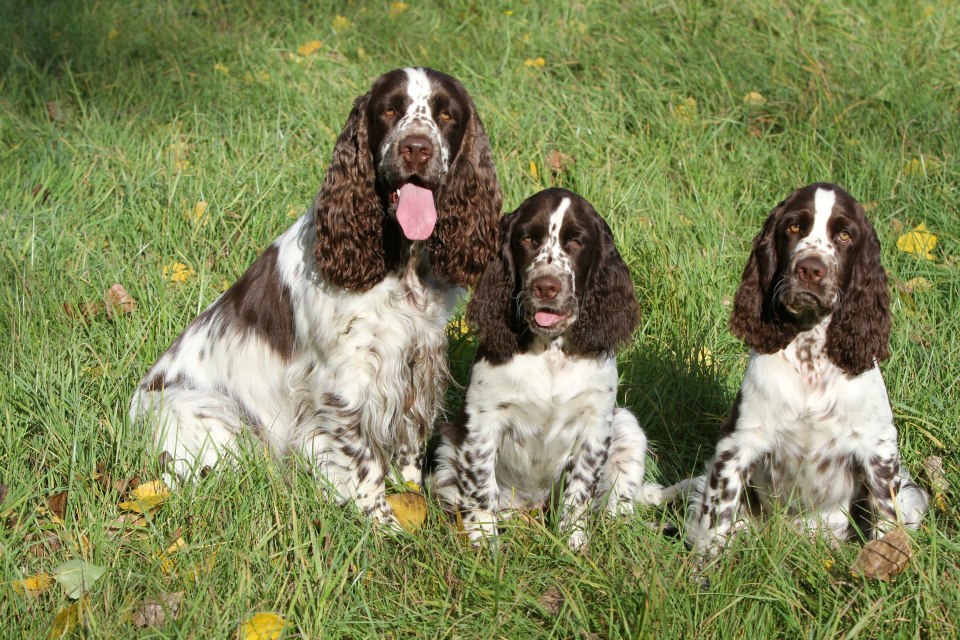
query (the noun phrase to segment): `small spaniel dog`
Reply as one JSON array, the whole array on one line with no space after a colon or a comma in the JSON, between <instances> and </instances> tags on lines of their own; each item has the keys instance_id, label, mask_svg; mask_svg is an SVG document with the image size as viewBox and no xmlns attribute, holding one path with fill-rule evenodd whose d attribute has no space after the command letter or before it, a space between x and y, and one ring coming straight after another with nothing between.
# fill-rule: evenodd
<instances>
[{"instance_id":1,"label":"small spaniel dog","mask_svg":"<svg viewBox=\"0 0 960 640\"><path fill-rule=\"evenodd\" d=\"M500 222L500 257L491 259L467 309L468 320L480 341L460 418L443 428L432 489L449 511L459 511L470 540L496 539L500 511L543 508L560 501L560 527L574 550L585 543L584 522L588 510L602 499L611 513L632 512L634 501L653 503L661 501L659 485L644 485L646 438L635 417L628 410L615 407L618 380L615 349L629 339L638 322L638 307L629 270L617 251L609 227L587 201L565 189L548 189L533 196Z\"/></svg>"},{"instance_id":2,"label":"small spaniel dog","mask_svg":"<svg viewBox=\"0 0 960 640\"><path fill-rule=\"evenodd\" d=\"M737 514L744 495L754 513L778 504L786 508L800 528L809 531L826 530L838 539L846 539L858 529L873 538L900 521L915 529L927 510L927 496L901 467L892 412L878 362L887 358L891 321L885 272L881 266L879 241L860 203L834 184L816 183L796 191L772 211L756 238L735 299L730 325L732 333L752 348L744 379L706 475L693 481L687 516L686 539L699 553L714 554L744 522Z\"/></svg>"},{"instance_id":3,"label":"small spaniel dog","mask_svg":"<svg viewBox=\"0 0 960 640\"><path fill-rule=\"evenodd\" d=\"M299 455L323 484L325 494L339 500L352 499L370 519L395 526L395 519L385 499L385 480L392 466L403 480L420 483L424 441L441 407L448 378L446 324L464 287L474 284L495 248L502 200L487 138L471 98L458 80L427 68L408 68L383 74L356 102L337 140L324 182L310 209L254 262L241 278L191 323L149 370L132 399L131 416L153 425L155 445L172 456L174 474L184 480L223 457L236 455L244 438L264 443L277 453Z\"/></svg>"}]
</instances>

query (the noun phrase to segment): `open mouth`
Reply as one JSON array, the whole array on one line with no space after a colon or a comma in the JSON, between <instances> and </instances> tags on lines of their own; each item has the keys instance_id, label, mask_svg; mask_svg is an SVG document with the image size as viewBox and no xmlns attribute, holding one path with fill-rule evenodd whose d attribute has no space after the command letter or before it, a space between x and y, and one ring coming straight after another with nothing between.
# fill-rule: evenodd
<instances>
[{"instance_id":1,"label":"open mouth","mask_svg":"<svg viewBox=\"0 0 960 640\"><path fill-rule=\"evenodd\" d=\"M436 225L437 215L433 190L408 182L389 195L390 203L396 206L396 218L406 238L413 241L424 240L430 237Z\"/></svg>"},{"instance_id":2,"label":"open mouth","mask_svg":"<svg viewBox=\"0 0 960 640\"><path fill-rule=\"evenodd\" d=\"M534 313L534 321L540 328L553 328L562 322L568 316L547 309L543 309Z\"/></svg>"}]
</instances>

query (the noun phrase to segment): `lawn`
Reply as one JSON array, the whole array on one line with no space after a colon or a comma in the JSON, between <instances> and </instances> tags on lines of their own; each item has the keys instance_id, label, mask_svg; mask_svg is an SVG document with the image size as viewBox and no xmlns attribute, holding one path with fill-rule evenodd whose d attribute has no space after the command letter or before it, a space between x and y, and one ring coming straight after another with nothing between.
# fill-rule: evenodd
<instances>
[{"instance_id":1,"label":"lawn","mask_svg":"<svg viewBox=\"0 0 960 640\"><path fill-rule=\"evenodd\" d=\"M960 503L960 218L960 6L955 2L745 0L741 2L501 2L133 1L8 2L0 26L0 479L0 636L42 638L60 632L91 638L162 637L227 638L255 612L274 612L286 619L285 637L664 638L943 638L960 636L960 545L956 518ZM883 364L905 463L935 497L931 513L911 539L914 556L902 574L885 583L850 574L860 544L831 545L798 535L782 517L743 537L704 573L680 541L659 535L643 523L676 520L677 511L650 509L629 520L594 520L589 554L573 555L555 533L534 521L510 523L498 555L465 546L436 509L416 535L384 537L351 511L322 503L309 476L285 462L254 454L247 464L178 489L146 517L128 516L107 478L155 480L160 470L145 455L146 436L125 417L131 391L157 356L312 201L352 102L381 72L410 64L429 66L459 77L474 96L490 137L507 211L544 186L561 185L583 193L608 220L635 280L644 318L632 344L620 354L621 400L636 412L651 441L650 477L669 483L701 470L742 377L747 351L726 329L730 305L753 238L768 211L794 188L813 181L836 181L864 203L881 239L895 310L891 358ZM71 559L105 568L76 609L61 584L24 592L22 579L49 573ZM138 631L133 622L144 598L181 592L179 608L161 624ZM451 368L461 386L467 382L475 339L454 325L450 331ZM896 240L921 224L938 239L930 256L899 250ZM137 301L132 312L105 313L103 293L118 283ZM935 490L923 468L928 456L940 457L953 490ZM463 387L450 388L448 410L458 409Z\"/></svg>"}]
</instances>

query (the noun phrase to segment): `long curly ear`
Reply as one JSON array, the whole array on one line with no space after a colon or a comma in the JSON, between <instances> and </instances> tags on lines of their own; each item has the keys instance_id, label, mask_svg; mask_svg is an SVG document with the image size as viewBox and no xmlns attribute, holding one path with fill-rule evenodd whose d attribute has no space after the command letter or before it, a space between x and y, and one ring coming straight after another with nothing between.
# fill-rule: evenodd
<instances>
[{"instance_id":1,"label":"long curly ear","mask_svg":"<svg viewBox=\"0 0 960 640\"><path fill-rule=\"evenodd\" d=\"M573 342L580 350L588 352L598 351L612 353L630 339L639 321L639 308L633 283L629 270L616 248L610 228L602 218L597 215L596 220L600 227L601 244L599 257L585 289L571 337Z\"/></svg>"},{"instance_id":2,"label":"long curly ear","mask_svg":"<svg viewBox=\"0 0 960 640\"><path fill-rule=\"evenodd\" d=\"M733 335L760 353L773 353L782 349L797 335L798 329L790 319L779 315L774 297L774 290L779 275L779 268L775 232L779 216L786 202L781 202L767 217L759 234L754 238L752 251L742 275L741 283L735 295L729 326Z\"/></svg>"},{"instance_id":3,"label":"long curly ear","mask_svg":"<svg viewBox=\"0 0 960 640\"><path fill-rule=\"evenodd\" d=\"M866 230L858 255L852 257L854 261L849 280L845 286L840 308L835 312L827 331L826 351L831 360L847 374L858 375L872 368L875 362L879 362L889 357L888 343L892 324L886 275L880 260L880 244L873 226L864 216L862 206L857 202L856 207Z\"/></svg>"},{"instance_id":4,"label":"long curly ear","mask_svg":"<svg viewBox=\"0 0 960 640\"><path fill-rule=\"evenodd\" d=\"M515 315L515 302L517 288L515 266L510 247L510 239L513 222L516 217L515 213L501 219L499 230L500 252L488 261L466 310L466 316L469 324L479 339L480 343L477 355L495 363L503 362L511 357L519 348L517 325Z\"/></svg>"},{"instance_id":5,"label":"long curly ear","mask_svg":"<svg viewBox=\"0 0 960 640\"><path fill-rule=\"evenodd\" d=\"M319 268L326 280L342 288L365 291L384 278L386 273L383 243L384 212L376 191L372 152L369 147L367 132L366 111L370 93L358 97L334 147L331 163L322 186L313 203L313 208L317 231L316 256Z\"/></svg>"},{"instance_id":6,"label":"long curly ear","mask_svg":"<svg viewBox=\"0 0 960 640\"><path fill-rule=\"evenodd\" d=\"M502 205L502 197L494 166L489 142L472 100L468 98L469 116L461 147L448 172L448 177L437 202L439 213L436 229L429 242L432 266L435 272L450 283L466 287L475 284L488 261L497 251L497 231Z\"/></svg>"}]
</instances>

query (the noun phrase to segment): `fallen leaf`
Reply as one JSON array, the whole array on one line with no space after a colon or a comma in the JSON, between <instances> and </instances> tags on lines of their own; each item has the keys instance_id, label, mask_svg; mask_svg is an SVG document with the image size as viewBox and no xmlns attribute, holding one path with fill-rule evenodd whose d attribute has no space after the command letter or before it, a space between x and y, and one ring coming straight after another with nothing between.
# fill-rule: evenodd
<instances>
[{"instance_id":1,"label":"fallen leaf","mask_svg":"<svg viewBox=\"0 0 960 640\"><path fill-rule=\"evenodd\" d=\"M102 567L89 563L81 559L75 559L66 562L54 569L52 575L64 588L68 597L76 599L82 595L102 576L106 569Z\"/></svg>"},{"instance_id":2,"label":"fallen leaf","mask_svg":"<svg viewBox=\"0 0 960 640\"><path fill-rule=\"evenodd\" d=\"M744 95L743 100L743 104L751 106L757 106L762 105L766 103L766 98L760 93L756 91L751 91Z\"/></svg>"},{"instance_id":3,"label":"fallen leaf","mask_svg":"<svg viewBox=\"0 0 960 640\"><path fill-rule=\"evenodd\" d=\"M253 615L240 625L237 636L239 640L278 640L286 625L284 618L275 613L267 612L262 612Z\"/></svg>"},{"instance_id":4,"label":"fallen leaf","mask_svg":"<svg viewBox=\"0 0 960 640\"><path fill-rule=\"evenodd\" d=\"M25 541L33 543L27 547L26 552L37 558L44 558L49 556L61 548L62 544L60 538L53 533L47 532L40 532L37 536L28 535Z\"/></svg>"},{"instance_id":5,"label":"fallen leaf","mask_svg":"<svg viewBox=\"0 0 960 640\"><path fill-rule=\"evenodd\" d=\"M946 476L941 456L931 455L924 460L923 466L930 486L940 492L945 494L950 492L950 484Z\"/></svg>"},{"instance_id":6,"label":"fallen leaf","mask_svg":"<svg viewBox=\"0 0 960 640\"><path fill-rule=\"evenodd\" d=\"M530 161L529 166L530 175L534 178L532 179L539 181L539 172L536 164L534 161Z\"/></svg>"},{"instance_id":7,"label":"fallen leaf","mask_svg":"<svg viewBox=\"0 0 960 640\"><path fill-rule=\"evenodd\" d=\"M868 541L860 551L851 569L852 573L870 579L886 581L902 572L906 567L912 554L908 535L901 526L889 532L879 539Z\"/></svg>"},{"instance_id":8,"label":"fallen leaf","mask_svg":"<svg viewBox=\"0 0 960 640\"><path fill-rule=\"evenodd\" d=\"M203 226L206 222L205 213L208 205L206 201L200 200L191 208L184 210L183 217L195 227Z\"/></svg>"},{"instance_id":9,"label":"fallen leaf","mask_svg":"<svg viewBox=\"0 0 960 640\"><path fill-rule=\"evenodd\" d=\"M222 75L227 76L229 75L230 71L229 67L220 63L216 63L214 66L214 71Z\"/></svg>"},{"instance_id":10,"label":"fallen leaf","mask_svg":"<svg viewBox=\"0 0 960 640\"><path fill-rule=\"evenodd\" d=\"M121 509L138 513L144 513L157 507L169 500L171 494L169 488L160 480L153 481L140 484L130 492L130 500L123 502L118 505Z\"/></svg>"},{"instance_id":11,"label":"fallen leaf","mask_svg":"<svg viewBox=\"0 0 960 640\"><path fill-rule=\"evenodd\" d=\"M898 249L903 252L914 254L927 260L934 260L935 256L931 253L937 244L937 236L928 231L925 224L921 223L912 230L905 233L898 237L896 244Z\"/></svg>"},{"instance_id":12,"label":"fallen leaf","mask_svg":"<svg viewBox=\"0 0 960 640\"><path fill-rule=\"evenodd\" d=\"M184 578L188 579L194 583L201 583L210 575L216 563L219 547L216 547L208 556L186 572L182 574Z\"/></svg>"},{"instance_id":13,"label":"fallen leaf","mask_svg":"<svg viewBox=\"0 0 960 640\"><path fill-rule=\"evenodd\" d=\"M152 627L159 627L165 624L168 619L177 620L184 595L184 591L162 593L156 598L148 596L142 601L132 613L130 617L135 627L139 628Z\"/></svg>"},{"instance_id":14,"label":"fallen leaf","mask_svg":"<svg viewBox=\"0 0 960 640\"><path fill-rule=\"evenodd\" d=\"M898 283L898 288L905 293L911 294L916 293L923 293L930 290L933 285L926 277L918 276L904 282Z\"/></svg>"},{"instance_id":15,"label":"fallen leaf","mask_svg":"<svg viewBox=\"0 0 960 640\"><path fill-rule=\"evenodd\" d=\"M62 521L65 517L67 498L67 490L50 495L47 499L47 506L52 514Z\"/></svg>"},{"instance_id":16,"label":"fallen leaf","mask_svg":"<svg viewBox=\"0 0 960 640\"><path fill-rule=\"evenodd\" d=\"M555 150L553 150L548 153L546 157L546 164L550 167L553 172L557 174L565 172L574 164L575 160L571 155Z\"/></svg>"},{"instance_id":17,"label":"fallen leaf","mask_svg":"<svg viewBox=\"0 0 960 640\"><path fill-rule=\"evenodd\" d=\"M691 97L687 97L678 104L671 106L671 112L675 119L682 122L689 123L695 120L697 113L697 103L695 99Z\"/></svg>"},{"instance_id":18,"label":"fallen leaf","mask_svg":"<svg viewBox=\"0 0 960 640\"><path fill-rule=\"evenodd\" d=\"M184 263L178 262L173 262L163 266L162 271L162 275L163 279L176 283L184 283L195 275L195 271Z\"/></svg>"},{"instance_id":19,"label":"fallen leaf","mask_svg":"<svg viewBox=\"0 0 960 640\"><path fill-rule=\"evenodd\" d=\"M89 604L86 598L80 598L77 602L59 611L55 617L48 638L53 639L61 638L69 634L72 629L79 624L83 616L89 608Z\"/></svg>"},{"instance_id":20,"label":"fallen leaf","mask_svg":"<svg viewBox=\"0 0 960 640\"><path fill-rule=\"evenodd\" d=\"M158 556L161 562L161 567L164 572L168 574L172 572L174 564L171 556L184 548L188 545L182 537L178 537L175 542L168 547L165 551L158 552Z\"/></svg>"},{"instance_id":21,"label":"fallen leaf","mask_svg":"<svg viewBox=\"0 0 960 640\"><path fill-rule=\"evenodd\" d=\"M351 26L351 21L346 17L341 15L337 15L332 21L332 27L334 31L339 32L344 30Z\"/></svg>"},{"instance_id":22,"label":"fallen leaf","mask_svg":"<svg viewBox=\"0 0 960 640\"><path fill-rule=\"evenodd\" d=\"M297 53L301 56L305 57L314 54L322 48L323 44L320 40L311 40L297 48Z\"/></svg>"},{"instance_id":23,"label":"fallen leaf","mask_svg":"<svg viewBox=\"0 0 960 640\"><path fill-rule=\"evenodd\" d=\"M61 121L65 119L65 114L59 103L55 101L49 101L45 103L48 118L53 121Z\"/></svg>"},{"instance_id":24,"label":"fallen leaf","mask_svg":"<svg viewBox=\"0 0 960 640\"><path fill-rule=\"evenodd\" d=\"M408 491L401 493L389 495L386 499L399 523L406 531L414 531L420 528L426 520L427 507L426 500L422 494Z\"/></svg>"},{"instance_id":25,"label":"fallen leaf","mask_svg":"<svg viewBox=\"0 0 960 640\"><path fill-rule=\"evenodd\" d=\"M391 18L395 17L404 12L409 8L408 4L404 2L391 2L389 10L389 14Z\"/></svg>"},{"instance_id":26,"label":"fallen leaf","mask_svg":"<svg viewBox=\"0 0 960 640\"><path fill-rule=\"evenodd\" d=\"M55 580L50 574L36 574L25 578L13 581L10 583L14 591L22 595L35 595L48 590Z\"/></svg>"},{"instance_id":27,"label":"fallen leaf","mask_svg":"<svg viewBox=\"0 0 960 640\"><path fill-rule=\"evenodd\" d=\"M549 587L538 599L538 603L550 616L557 616L562 609L565 599L562 593L555 587Z\"/></svg>"},{"instance_id":28,"label":"fallen leaf","mask_svg":"<svg viewBox=\"0 0 960 640\"><path fill-rule=\"evenodd\" d=\"M545 58L541 56L535 58L529 59L524 60L524 66L535 68L543 68L545 65Z\"/></svg>"},{"instance_id":29,"label":"fallen leaf","mask_svg":"<svg viewBox=\"0 0 960 640\"><path fill-rule=\"evenodd\" d=\"M9 486L5 484L0 484L0 502L1 504L9 493Z\"/></svg>"}]
</instances>

